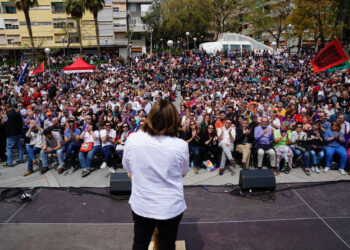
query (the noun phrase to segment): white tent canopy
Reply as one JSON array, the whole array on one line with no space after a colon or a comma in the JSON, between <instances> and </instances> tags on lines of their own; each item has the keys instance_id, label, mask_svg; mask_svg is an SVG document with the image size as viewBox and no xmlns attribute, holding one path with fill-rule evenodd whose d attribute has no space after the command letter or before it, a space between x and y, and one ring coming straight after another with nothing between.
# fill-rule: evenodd
<instances>
[{"instance_id":1,"label":"white tent canopy","mask_svg":"<svg viewBox=\"0 0 350 250\"><path fill-rule=\"evenodd\" d=\"M273 52L273 48L266 45L255 40L250 37L235 33L223 33L221 34L220 34L216 42L209 42L200 44L199 47L200 49L205 51L208 53L214 53L221 50L232 51L252 50L256 51L259 50L266 50L270 52Z\"/></svg>"}]
</instances>

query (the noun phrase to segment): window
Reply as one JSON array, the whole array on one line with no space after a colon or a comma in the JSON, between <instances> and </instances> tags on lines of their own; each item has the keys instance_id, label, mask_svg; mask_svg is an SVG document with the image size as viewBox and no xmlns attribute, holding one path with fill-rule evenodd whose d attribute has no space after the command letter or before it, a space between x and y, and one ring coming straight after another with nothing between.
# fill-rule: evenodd
<instances>
[{"instance_id":1,"label":"window","mask_svg":"<svg viewBox=\"0 0 350 250\"><path fill-rule=\"evenodd\" d=\"M62 28L66 27L66 20L63 18L59 19L53 19L53 27L56 28Z\"/></svg>"},{"instance_id":2,"label":"window","mask_svg":"<svg viewBox=\"0 0 350 250\"><path fill-rule=\"evenodd\" d=\"M6 4L7 5L3 6L4 13L9 14L15 14L16 12L16 8L17 7L13 6Z\"/></svg>"},{"instance_id":3,"label":"window","mask_svg":"<svg viewBox=\"0 0 350 250\"><path fill-rule=\"evenodd\" d=\"M47 26L53 24L50 22L37 22L37 24L35 25L42 26Z\"/></svg>"},{"instance_id":4,"label":"window","mask_svg":"<svg viewBox=\"0 0 350 250\"><path fill-rule=\"evenodd\" d=\"M14 43L14 39L8 39L7 41L9 45L15 44Z\"/></svg>"},{"instance_id":5,"label":"window","mask_svg":"<svg viewBox=\"0 0 350 250\"><path fill-rule=\"evenodd\" d=\"M137 10L136 4L130 4L130 12L136 12Z\"/></svg>"},{"instance_id":6,"label":"window","mask_svg":"<svg viewBox=\"0 0 350 250\"><path fill-rule=\"evenodd\" d=\"M119 12L119 10L120 12L119 7L113 7L113 12Z\"/></svg>"},{"instance_id":7,"label":"window","mask_svg":"<svg viewBox=\"0 0 350 250\"><path fill-rule=\"evenodd\" d=\"M251 50L251 45L242 45L242 49L245 50Z\"/></svg>"},{"instance_id":8,"label":"window","mask_svg":"<svg viewBox=\"0 0 350 250\"><path fill-rule=\"evenodd\" d=\"M142 40L142 35L138 33L133 33L132 36L132 38L130 39L135 40Z\"/></svg>"},{"instance_id":9,"label":"window","mask_svg":"<svg viewBox=\"0 0 350 250\"><path fill-rule=\"evenodd\" d=\"M17 24L5 23L5 29L19 29L19 26Z\"/></svg>"},{"instance_id":10,"label":"window","mask_svg":"<svg viewBox=\"0 0 350 250\"><path fill-rule=\"evenodd\" d=\"M241 47L240 49L240 45L230 45L230 51L234 51L239 50L240 52Z\"/></svg>"},{"instance_id":11,"label":"window","mask_svg":"<svg viewBox=\"0 0 350 250\"><path fill-rule=\"evenodd\" d=\"M223 49L224 51L228 51L229 49L229 45L227 44L223 44Z\"/></svg>"},{"instance_id":12,"label":"window","mask_svg":"<svg viewBox=\"0 0 350 250\"><path fill-rule=\"evenodd\" d=\"M64 13L64 3L62 2L53 2L51 3L52 13Z\"/></svg>"}]
</instances>

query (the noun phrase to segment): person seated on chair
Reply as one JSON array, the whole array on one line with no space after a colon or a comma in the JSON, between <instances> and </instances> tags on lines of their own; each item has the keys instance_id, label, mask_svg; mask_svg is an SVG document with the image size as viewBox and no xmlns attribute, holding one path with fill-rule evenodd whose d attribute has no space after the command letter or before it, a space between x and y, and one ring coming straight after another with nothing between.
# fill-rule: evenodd
<instances>
[{"instance_id":1,"label":"person seated on chair","mask_svg":"<svg viewBox=\"0 0 350 250\"><path fill-rule=\"evenodd\" d=\"M276 169L278 173L280 169L280 162L283 157L284 159L287 164L286 168L283 168L282 171L287 174L289 173L292 167L293 153L289 145L291 142L291 133L287 130L288 128L288 122L283 122L280 129L276 129L274 132L274 146L276 153Z\"/></svg>"},{"instance_id":2,"label":"person seated on chair","mask_svg":"<svg viewBox=\"0 0 350 250\"><path fill-rule=\"evenodd\" d=\"M219 147L222 149L220 166L219 175L223 175L226 162L227 158L228 159L231 165L234 166L234 160L232 154L233 149L234 151L234 143L236 135L236 131L234 125L233 125L231 120L227 119L226 119L224 123L224 126L218 129L217 131L219 143Z\"/></svg>"},{"instance_id":3,"label":"person seated on chair","mask_svg":"<svg viewBox=\"0 0 350 250\"><path fill-rule=\"evenodd\" d=\"M345 144L345 140L344 135L341 131L341 127L339 123L337 122L332 122L331 124L331 128L324 133L324 138L326 146L324 148L326 155L326 165L324 171L325 173L329 171L331 165L332 159L335 153L339 155L340 157L339 171L342 175L346 174L345 170L344 170L348 155L344 146Z\"/></svg>"},{"instance_id":4,"label":"person seated on chair","mask_svg":"<svg viewBox=\"0 0 350 250\"><path fill-rule=\"evenodd\" d=\"M243 154L242 159L242 165L244 169L248 169L249 167L251 151L252 146L254 139L253 131L250 130L248 126L249 126L248 121L247 119L243 119L241 126L238 127L236 131L236 138L235 142L236 146L236 151Z\"/></svg>"},{"instance_id":5,"label":"person seated on chair","mask_svg":"<svg viewBox=\"0 0 350 250\"><path fill-rule=\"evenodd\" d=\"M133 134L133 132L130 128L129 124L126 122L125 121L122 125L122 130L118 136L117 139L117 144L116 148L118 157L120 158L118 161L122 159L123 153L123 152L127 139L132 132Z\"/></svg>"},{"instance_id":6,"label":"person seated on chair","mask_svg":"<svg viewBox=\"0 0 350 250\"><path fill-rule=\"evenodd\" d=\"M30 140L29 144L26 144L26 149L28 157L28 165L27 170L24 176L27 176L33 173L33 164L35 161L35 154L40 152L43 144L43 129L38 125L34 119L30 121L30 125L26 135Z\"/></svg>"},{"instance_id":7,"label":"person seated on chair","mask_svg":"<svg viewBox=\"0 0 350 250\"><path fill-rule=\"evenodd\" d=\"M309 150L307 150L304 154L304 159L305 169L309 168L310 164L310 154L311 156L311 162L312 164L311 171L318 173L320 173L319 165L322 160L324 157L324 144L323 133L321 129L321 121L317 120L312 124L312 129L308 131L307 136L307 141L309 145Z\"/></svg>"},{"instance_id":8,"label":"person seated on chair","mask_svg":"<svg viewBox=\"0 0 350 250\"><path fill-rule=\"evenodd\" d=\"M272 143L273 141L273 129L269 127L268 126L268 119L265 115L261 120L261 125L255 128L254 132L255 144L255 150L257 154L257 168L260 169L262 168L263 158L265 153L269 155L271 168L273 168L275 174L277 173L275 169L276 163L276 156L274 148Z\"/></svg>"},{"instance_id":9,"label":"person seated on chair","mask_svg":"<svg viewBox=\"0 0 350 250\"><path fill-rule=\"evenodd\" d=\"M91 124L87 124L84 131L80 134L80 139L83 139L83 144L92 144L92 148L84 151L83 153L80 149L80 151L78 155L78 158L81 166L83 170L82 175L82 177L85 177L90 174L91 170L92 163L94 158L94 155L100 151L101 149L100 134L98 130L93 131L93 125Z\"/></svg>"},{"instance_id":10,"label":"person seated on chair","mask_svg":"<svg viewBox=\"0 0 350 250\"><path fill-rule=\"evenodd\" d=\"M291 134L291 145L290 147L293 152L294 156L294 161L299 161L303 156L303 155L307 149L305 146L306 145L305 141L306 142L307 135L303 130L303 124L299 122L296 125L295 129ZM310 173L310 169L306 168L305 170Z\"/></svg>"},{"instance_id":11,"label":"person seated on chair","mask_svg":"<svg viewBox=\"0 0 350 250\"><path fill-rule=\"evenodd\" d=\"M190 128L184 135L184 139L188 144L189 148L189 152L192 152L192 157L190 157L194 164L194 173L198 174L198 168L199 168L201 164L200 151L200 138L199 129L197 124L196 121L191 121L190 124Z\"/></svg>"},{"instance_id":12,"label":"person seated on chair","mask_svg":"<svg viewBox=\"0 0 350 250\"><path fill-rule=\"evenodd\" d=\"M42 168L41 173L43 174L47 172L49 170L48 165L48 154L51 153L56 153L58 158L59 167L58 168L58 173L60 174L63 172L64 168L64 162L63 157L65 148L64 141L61 135L57 132L53 131L52 132L50 128L43 130L44 137L43 146L41 151L40 154L42 162Z\"/></svg>"},{"instance_id":13,"label":"person seated on chair","mask_svg":"<svg viewBox=\"0 0 350 250\"><path fill-rule=\"evenodd\" d=\"M115 171L112 165L113 165L112 157L114 152L115 152L114 145L116 141L116 133L114 129L111 129L111 122L107 121L105 124L105 128L104 129L100 131L100 136L102 144L102 148L101 149L104 156L104 160L100 168L103 169L107 167L108 165L110 173L114 173Z\"/></svg>"},{"instance_id":14,"label":"person seated on chair","mask_svg":"<svg viewBox=\"0 0 350 250\"><path fill-rule=\"evenodd\" d=\"M77 167L77 158L81 143L80 137L81 133L80 129L76 128L75 125L75 118L71 116L68 120L67 128L64 132L64 138L66 146L66 153L64 158L65 166L68 170L69 165L70 167L68 173L73 173Z\"/></svg>"},{"instance_id":15,"label":"person seated on chair","mask_svg":"<svg viewBox=\"0 0 350 250\"><path fill-rule=\"evenodd\" d=\"M220 163L220 159L219 156L220 150L218 146L218 138L216 132L215 127L213 124L209 124L205 129L201 135L200 138L200 144L201 146L200 151L203 156L203 161L210 160L216 166L214 167L219 167Z\"/></svg>"}]
</instances>

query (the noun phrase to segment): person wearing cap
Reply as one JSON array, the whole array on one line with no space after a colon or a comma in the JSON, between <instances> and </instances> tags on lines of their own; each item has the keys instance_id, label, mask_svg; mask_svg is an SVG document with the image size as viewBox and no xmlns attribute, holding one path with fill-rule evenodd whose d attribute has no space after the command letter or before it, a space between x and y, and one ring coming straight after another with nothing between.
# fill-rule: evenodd
<instances>
[{"instance_id":1,"label":"person wearing cap","mask_svg":"<svg viewBox=\"0 0 350 250\"><path fill-rule=\"evenodd\" d=\"M44 137L43 146L41 151L40 154L42 162L42 166L41 173L43 174L47 172L49 170L48 165L48 155L51 154L56 153L57 155L59 165L58 168L58 172L61 173L63 172L64 164L63 156L65 148L64 141L61 135L57 132L53 131L49 128L43 130Z\"/></svg>"},{"instance_id":2,"label":"person wearing cap","mask_svg":"<svg viewBox=\"0 0 350 250\"><path fill-rule=\"evenodd\" d=\"M13 156L13 148L16 147L18 152L18 158L17 163L22 163L24 162L23 157L23 151L22 147L21 136L24 123L20 114L14 110L11 104L7 103L6 106L6 116L3 112L2 116L1 123L5 125L5 135L7 136L6 141L7 163L5 166L9 167L13 167L14 166L13 161L12 154Z\"/></svg>"},{"instance_id":3,"label":"person wearing cap","mask_svg":"<svg viewBox=\"0 0 350 250\"><path fill-rule=\"evenodd\" d=\"M74 117L70 117L68 121L67 129L64 132L64 140L66 144L67 149L64 158L65 166L66 168L70 167L68 173L73 173L77 167L77 158L81 143L80 137L81 133L80 129L76 128L75 125L75 119ZM63 171L63 169L58 172L60 175Z\"/></svg>"}]
</instances>

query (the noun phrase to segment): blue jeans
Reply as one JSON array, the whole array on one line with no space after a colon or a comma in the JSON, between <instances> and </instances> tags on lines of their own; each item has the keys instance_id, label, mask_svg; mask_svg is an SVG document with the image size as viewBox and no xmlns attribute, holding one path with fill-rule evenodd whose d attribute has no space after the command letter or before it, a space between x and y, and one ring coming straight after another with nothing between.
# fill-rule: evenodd
<instances>
[{"instance_id":1,"label":"blue jeans","mask_svg":"<svg viewBox=\"0 0 350 250\"><path fill-rule=\"evenodd\" d=\"M101 145L97 145L99 146L93 146L92 150L88 152L79 152L78 159L79 157L80 166L81 164L82 169L90 169L92 165L93 159L95 154L101 150Z\"/></svg>"},{"instance_id":2,"label":"blue jeans","mask_svg":"<svg viewBox=\"0 0 350 250\"><path fill-rule=\"evenodd\" d=\"M21 135L18 135L14 136L10 136L6 138L6 143L7 159L7 163L8 165L12 165L13 163L12 153L13 149L16 145L18 153L18 159L19 161L23 161L23 152L22 148Z\"/></svg>"},{"instance_id":3,"label":"blue jeans","mask_svg":"<svg viewBox=\"0 0 350 250\"><path fill-rule=\"evenodd\" d=\"M39 153L41 150L41 148L37 147L33 146L35 145L26 144L26 149L28 157L28 171L33 171L33 161L35 157L35 154Z\"/></svg>"},{"instance_id":4,"label":"blue jeans","mask_svg":"<svg viewBox=\"0 0 350 250\"><path fill-rule=\"evenodd\" d=\"M63 167L64 163L63 157L64 155L65 146L63 146L58 150L56 152L58 156L59 167ZM43 151L41 151L40 154L42 162L42 167L48 167L48 153Z\"/></svg>"},{"instance_id":5,"label":"blue jeans","mask_svg":"<svg viewBox=\"0 0 350 250\"><path fill-rule=\"evenodd\" d=\"M104 161L107 165L108 167L112 167L113 162L112 161L112 156L115 150L113 145L109 145L102 147L102 149L101 149L104 156Z\"/></svg>"},{"instance_id":6,"label":"blue jeans","mask_svg":"<svg viewBox=\"0 0 350 250\"><path fill-rule=\"evenodd\" d=\"M326 146L324 149L326 153L326 167L330 167L334 153L337 153L340 157L340 162L339 169L344 169L348 156L345 147L341 146L333 147Z\"/></svg>"},{"instance_id":7,"label":"blue jeans","mask_svg":"<svg viewBox=\"0 0 350 250\"><path fill-rule=\"evenodd\" d=\"M194 166L198 168L201 167L200 154L200 147L196 145L192 146L193 145L189 145L189 148L190 152L192 151L191 157L194 163Z\"/></svg>"},{"instance_id":8,"label":"blue jeans","mask_svg":"<svg viewBox=\"0 0 350 250\"><path fill-rule=\"evenodd\" d=\"M68 164L66 165L75 166L77 165L77 157L81 144L81 142L77 142L73 141L75 142L69 142L67 146L66 152L64 157L64 161Z\"/></svg>"},{"instance_id":9,"label":"blue jeans","mask_svg":"<svg viewBox=\"0 0 350 250\"><path fill-rule=\"evenodd\" d=\"M324 151L322 150L318 152L318 155L314 150L310 150L310 154L309 151L307 151L304 154L304 158L305 168L309 168L310 166L310 156L311 154L311 157L312 165L315 166L319 164L322 160L324 157Z\"/></svg>"},{"instance_id":10,"label":"blue jeans","mask_svg":"<svg viewBox=\"0 0 350 250\"><path fill-rule=\"evenodd\" d=\"M302 155L302 151L298 149L293 146L290 147L293 152L294 156L294 157L298 157L298 156Z\"/></svg>"}]
</instances>

